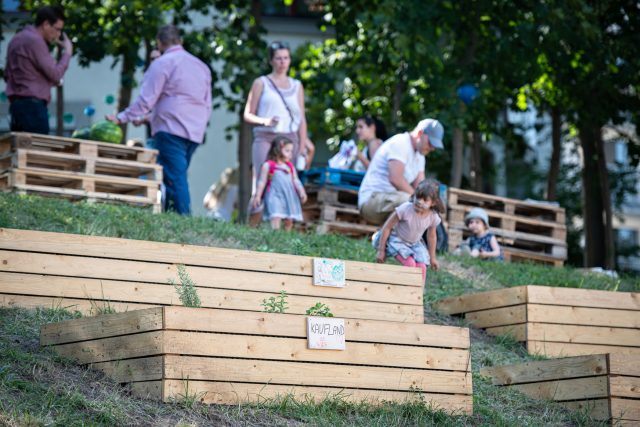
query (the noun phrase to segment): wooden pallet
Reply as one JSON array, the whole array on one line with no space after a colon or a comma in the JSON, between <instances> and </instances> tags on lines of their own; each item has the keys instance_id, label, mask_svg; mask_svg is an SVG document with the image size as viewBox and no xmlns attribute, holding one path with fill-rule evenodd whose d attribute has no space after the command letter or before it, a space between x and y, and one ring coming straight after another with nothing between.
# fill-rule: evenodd
<instances>
[{"instance_id":1,"label":"wooden pallet","mask_svg":"<svg viewBox=\"0 0 640 427\"><path fill-rule=\"evenodd\" d=\"M330 186L319 187L315 185L306 185L305 189L308 195L308 203L311 205L316 204L325 204L333 206L350 208L357 207L358 195L358 191L356 190L342 188Z\"/></svg>"},{"instance_id":2,"label":"wooden pallet","mask_svg":"<svg viewBox=\"0 0 640 427\"><path fill-rule=\"evenodd\" d=\"M0 135L0 154L16 150L21 148L42 151L49 151L76 154L86 157L94 157L132 161L152 164L156 162L158 151L156 150L137 147L130 147L122 145L85 140L74 138L69 138L46 135L17 132Z\"/></svg>"},{"instance_id":3,"label":"wooden pallet","mask_svg":"<svg viewBox=\"0 0 640 427\"><path fill-rule=\"evenodd\" d=\"M470 210L476 207L481 207L487 212L491 232L495 235L502 248L506 261L527 261L562 266L567 257L566 230L564 209L550 205L527 202L453 188L448 188L448 199L447 222L449 238L449 250L453 251L471 235L463 220Z\"/></svg>"},{"instance_id":4,"label":"wooden pallet","mask_svg":"<svg viewBox=\"0 0 640 427\"><path fill-rule=\"evenodd\" d=\"M529 353L553 357L593 354L612 352L640 355L640 293L635 293L538 286L522 286L459 296L440 300L434 305L438 311L448 314L464 314L466 320L476 327L483 328L492 335L510 335L518 341L525 342Z\"/></svg>"},{"instance_id":5,"label":"wooden pallet","mask_svg":"<svg viewBox=\"0 0 640 427\"><path fill-rule=\"evenodd\" d=\"M161 207L159 197L160 185L162 181L162 167L154 163L158 151L75 139L33 134L12 133L0 137L0 191L11 191L23 194L34 194L95 202L117 202L151 207L154 212L161 212Z\"/></svg>"},{"instance_id":6,"label":"wooden pallet","mask_svg":"<svg viewBox=\"0 0 640 427\"><path fill-rule=\"evenodd\" d=\"M141 307L181 304L170 280L177 280L177 264L183 264L194 282L204 307L237 310L262 311L261 302L285 290L288 295L289 312L300 315L319 301L328 305L336 316L356 318L422 323L424 319L422 297L423 284L420 270L398 266L346 261L345 265L347 285L343 288L312 286L312 258L277 254L79 235L6 229L0 229L0 306L61 306L87 313L94 313L108 305L119 310L130 310Z\"/></svg>"},{"instance_id":7,"label":"wooden pallet","mask_svg":"<svg viewBox=\"0 0 640 427\"><path fill-rule=\"evenodd\" d=\"M472 381L470 362L468 328L363 320L345 320L346 349L342 351L312 350L307 348L306 331L306 316L295 315L177 307L164 307L67 321L42 326L41 345L50 346L58 353L104 372L118 382L128 384L135 396L165 401L183 398L187 392L205 403L232 404L262 401L284 395L291 395L298 400L321 400L337 393L349 401L376 404L387 402L423 401L452 414L472 414Z\"/></svg>"},{"instance_id":8,"label":"wooden pallet","mask_svg":"<svg viewBox=\"0 0 640 427\"><path fill-rule=\"evenodd\" d=\"M529 396L538 399L553 400L570 409L584 411L594 419L608 421L615 426L640 425L640 356L632 356L612 353L530 362L515 365L481 368L481 375L490 377L494 385L512 387Z\"/></svg>"}]
</instances>

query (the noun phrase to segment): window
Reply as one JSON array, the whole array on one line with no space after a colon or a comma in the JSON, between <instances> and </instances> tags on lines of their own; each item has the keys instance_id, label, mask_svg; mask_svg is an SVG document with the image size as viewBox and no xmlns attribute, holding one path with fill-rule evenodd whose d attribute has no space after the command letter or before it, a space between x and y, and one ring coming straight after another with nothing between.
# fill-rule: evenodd
<instances>
[{"instance_id":1,"label":"window","mask_svg":"<svg viewBox=\"0 0 640 427\"><path fill-rule=\"evenodd\" d=\"M293 0L291 6L286 6L282 0L266 0L261 2L262 15L272 17L290 17L313 18L319 17L323 12L325 4L325 0Z\"/></svg>"}]
</instances>

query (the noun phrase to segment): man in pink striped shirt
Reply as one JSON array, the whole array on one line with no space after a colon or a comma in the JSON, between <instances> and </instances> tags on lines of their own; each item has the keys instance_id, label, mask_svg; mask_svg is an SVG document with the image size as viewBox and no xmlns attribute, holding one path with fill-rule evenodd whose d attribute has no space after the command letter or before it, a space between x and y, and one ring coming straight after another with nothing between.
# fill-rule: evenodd
<instances>
[{"instance_id":1,"label":"man in pink striped shirt","mask_svg":"<svg viewBox=\"0 0 640 427\"><path fill-rule=\"evenodd\" d=\"M158 163L163 166L163 179L166 189L165 210L174 210L181 214L190 215L190 200L187 171L192 156L195 150L204 140L204 136L211 110L211 72L207 65L183 49L178 29L172 25L161 27L157 35L157 45L162 55L153 61L144 75L139 95L128 108L116 115L110 115L106 118L117 124L131 122L137 125L149 117L154 147L159 150Z\"/></svg>"},{"instance_id":2,"label":"man in pink striped shirt","mask_svg":"<svg viewBox=\"0 0 640 427\"><path fill-rule=\"evenodd\" d=\"M39 9L36 14L35 25L28 25L14 36L8 46L5 75L6 83L6 93L10 101L11 130L49 134L49 124L47 112L47 105L51 97L51 87L60 85L63 76L68 67L72 52L72 43L62 32L64 21L62 8L46 6ZM63 50L60 60L56 62L50 53L48 44L57 43Z\"/></svg>"}]
</instances>

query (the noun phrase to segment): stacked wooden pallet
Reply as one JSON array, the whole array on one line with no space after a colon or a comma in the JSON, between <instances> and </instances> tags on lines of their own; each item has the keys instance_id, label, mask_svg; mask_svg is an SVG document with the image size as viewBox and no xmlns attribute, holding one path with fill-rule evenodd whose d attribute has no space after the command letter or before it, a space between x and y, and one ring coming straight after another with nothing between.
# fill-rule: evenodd
<instances>
[{"instance_id":1,"label":"stacked wooden pallet","mask_svg":"<svg viewBox=\"0 0 640 427\"><path fill-rule=\"evenodd\" d=\"M163 307L68 321L44 326L41 331L41 344L54 346L55 351L104 372L119 382L129 384L134 395L164 401L191 397L206 403L229 404L260 402L280 396L292 396L301 401L320 400L330 396L338 396L348 401L378 404L385 402L424 402L452 414L470 414L472 410L472 379L470 369L468 329L453 327L366 320L345 320L344 331L346 341L345 350L314 350L307 347L306 317L300 315L176 307Z\"/></svg>"},{"instance_id":2,"label":"stacked wooden pallet","mask_svg":"<svg viewBox=\"0 0 640 427\"><path fill-rule=\"evenodd\" d=\"M565 214L564 208L542 203L528 202L463 190L455 188L448 188L448 208L447 217L449 237L449 248L451 252L471 234L464 223L464 216L475 207L481 207L487 212L492 233L495 234L503 250L505 259L515 261L525 260L557 266L562 266L567 257Z\"/></svg>"},{"instance_id":3,"label":"stacked wooden pallet","mask_svg":"<svg viewBox=\"0 0 640 427\"><path fill-rule=\"evenodd\" d=\"M360 215L357 204L358 198L358 192L364 173L351 170L346 170L322 167L312 169L301 174L307 192L310 200L302 207L306 225L314 225L316 230L319 234L336 233L347 235L353 237L368 237L376 231L377 227L367 223Z\"/></svg>"},{"instance_id":4,"label":"stacked wooden pallet","mask_svg":"<svg viewBox=\"0 0 640 427\"><path fill-rule=\"evenodd\" d=\"M45 135L24 133L11 133L0 137L0 190L85 200L100 202L118 202L151 207L155 213L160 211L159 191L162 180L162 167L156 164L157 151L141 148Z\"/></svg>"},{"instance_id":5,"label":"stacked wooden pallet","mask_svg":"<svg viewBox=\"0 0 640 427\"><path fill-rule=\"evenodd\" d=\"M509 335L518 341L525 342L529 353L553 357L581 355L615 352L640 356L640 293L636 293L538 286L522 286L453 297L438 301L435 306L438 311L448 314L464 314L467 321L479 328L485 328L491 335Z\"/></svg>"},{"instance_id":6,"label":"stacked wooden pallet","mask_svg":"<svg viewBox=\"0 0 640 427\"><path fill-rule=\"evenodd\" d=\"M585 412L595 420L609 421L613 426L640 426L640 356L634 356L611 353L531 362L514 365L485 368L481 369L481 375L491 377L494 385L512 387L536 399L553 400L570 409Z\"/></svg>"}]
</instances>

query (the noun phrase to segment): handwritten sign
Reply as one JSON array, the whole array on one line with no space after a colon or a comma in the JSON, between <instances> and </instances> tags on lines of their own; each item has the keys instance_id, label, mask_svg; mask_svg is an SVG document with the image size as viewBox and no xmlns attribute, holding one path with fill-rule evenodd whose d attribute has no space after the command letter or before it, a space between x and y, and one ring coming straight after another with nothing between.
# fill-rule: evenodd
<instances>
[{"instance_id":1,"label":"handwritten sign","mask_svg":"<svg viewBox=\"0 0 640 427\"><path fill-rule=\"evenodd\" d=\"M319 258L313 258L313 284L319 286L336 287L345 288L345 264L343 260L338 260Z\"/></svg>"},{"instance_id":2,"label":"handwritten sign","mask_svg":"<svg viewBox=\"0 0 640 427\"><path fill-rule=\"evenodd\" d=\"M325 317L319 317L309 316L307 319L307 327L308 349L334 350L345 350L345 332L344 319Z\"/></svg>"}]
</instances>

